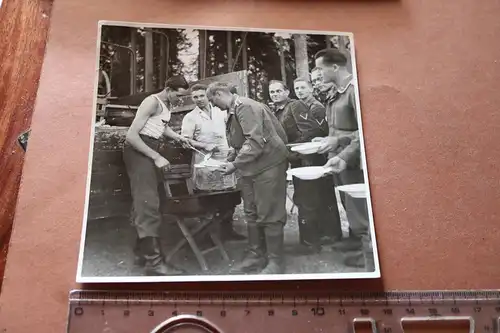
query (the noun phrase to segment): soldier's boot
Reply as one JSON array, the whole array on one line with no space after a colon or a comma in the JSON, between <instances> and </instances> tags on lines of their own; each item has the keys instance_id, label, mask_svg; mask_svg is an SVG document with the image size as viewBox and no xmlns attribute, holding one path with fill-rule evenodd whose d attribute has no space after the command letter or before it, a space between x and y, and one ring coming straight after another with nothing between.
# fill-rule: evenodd
<instances>
[{"instance_id":1,"label":"soldier's boot","mask_svg":"<svg viewBox=\"0 0 500 333\"><path fill-rule=\"evenodd\" d=\"M369 235L367 235L362 237L363 241L363 249L364 265L367 272L374 272L375 270L374 258L373 251L372 243Z\"/></svg>"},{"instance_id":2,"label":"soldier's boot","mask_svg":"<svg viewBox=\"0 0 500 333\"><path fill-rule=\"evenodd\" d=\"M229 272L231 274L242 274L249 273L253 271L260 271L265 267L266 263L266 259L264 255L266 251L265 244L263 237L262 229L257 224L253 223L247 224L248 238L249 245L248 248L247 253L242 261L231 268Z\"/></svg>"},{"instance_id":3,"label":"soldier's boot","mask_svg":"<svg viewBox=\"0 0 500 333\"><path fill-rule=\"evenodd\" d=\"M367 272L374 272L375 270L375 265L374 260L373 251L364 251L364 265Z\"/></svg>"},{"instance_id":4,"label":"soldier's boot","mask_svg":"<svg viewBox=\"0 0 500 333\"><path fill-rule=\"evenodd\" d=\"M139 237L137 236L136 238L135 245L133 250L134 254L134 265L141 266L139 267L144 267L146 263L146 260L142 251L141 245L141 241Z\"/></svg>"},{"instance_id":5,"label":"soldier's boot","mask_svg":"<svg viewBox=\"0 0 500 333\"><path fill-rule=\"evenodd\" d=\"M267 225L265 229L265 233L267 248L268 259L268 263L266 267L261 271L261 274L283 274L285 271L285 263L283 251L284 247L284 225L280 223L276 223L271 225Z\"/></svg>"},{"instance_id":6,"label":"soldier's boot","mask_svg":"<svg viewBox=\"0 0 500 333\"><path fill-rule=\"evenodd\" d=\"M359 268L363 268L365 265L364 259L364 255L362 251L358 251L354 252L351 252L345 255L344 258L344 264L347 266Z\"/></svg>"},{"instance_id":7,"label":"soldier's boot","mask_svg":"<svg viewBox=\"0 0 500 333\"><path fill-rule=\"evenodd\" d=\"M184 272L172 266L165 263L161 248L159 239L155 237L146 237L140 240L141 248L144 258L145 262L144 269L146 275L153 276L180 275L184 273Z\"/></svg>"},{"instance_id":8,"label":"soldier's boot","mask_svg":"<svg viewBox=\"0 0 500 333\"><path fill-rule=\"evenodd\" d=\"M371 272L375 271L374 258L373 254L373 250L369 236L362 236L362 245L360 250L349 254L345 256L344 263L348 266L361 268L365 268L366 272Z\"/></svg>"},{"instance_id":9,"label":"soldier's boot","mask_svg":"<svg viewBox=\"0 0 500 333\"><path fill-rule=\"evenodd\" d=\"M232 218L229 220L223 220L221 223L221 237L223 241L240 241L247 240L245 236L240 234L234 229L233 224L233 220Z\"/></svg>"},{"instance_id":10,"label":"soldier's boot","mask_svg":"<svg viewBox=\"0 0 500 333\"><path fill-rule=\"evenodd\" d=\"M343 252L361 250L362 246L362 243L360 238L352 234L350 234L350 236L346 238L332 244L332 249Z\"/></svg>"}]
</instances>

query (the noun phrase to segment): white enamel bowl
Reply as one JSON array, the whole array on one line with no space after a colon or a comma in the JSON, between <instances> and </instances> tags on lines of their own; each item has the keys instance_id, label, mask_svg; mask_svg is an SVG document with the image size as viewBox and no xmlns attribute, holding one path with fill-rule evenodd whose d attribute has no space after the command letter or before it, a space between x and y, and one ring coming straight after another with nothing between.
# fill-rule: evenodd
<instances>
[{"instance_id":1,"label":"white enamel bowl","mask_svg":"<svg viewBox=\"0 0 500 333\"><path fill-rule=\"evenodd\" d=\"M328 171L329 170L321 166L313 166L311 167L303 167L295 168L287 170L287 174L290 176L294 176L300 179L305 180L311 180L318 179L324 176Z\"/></svg>"},{"instance_id":2,"label":"white enamel bowl","mask_svg":"<svg viewBox=\"0 0 500 333\"><path fill-rule=\"evenodd\" d=\"M368 189L366 184L362 183L360 184L352 184L340 186L336 187L339 191L344 192L355 198L367 198L368 194Z\"/></svg>"},{"instance_id":3,"label":"white enamel bowl","mask_svg":"<svg viewBox=\"0 0 500 333\"><path fill-rule=\"evenodd\" d=\"M301 144L291 147L291 151L297 152L301 154L312 154L316 153L322 144L321 142L309 142Z\"/></svg>"}]
</instances>

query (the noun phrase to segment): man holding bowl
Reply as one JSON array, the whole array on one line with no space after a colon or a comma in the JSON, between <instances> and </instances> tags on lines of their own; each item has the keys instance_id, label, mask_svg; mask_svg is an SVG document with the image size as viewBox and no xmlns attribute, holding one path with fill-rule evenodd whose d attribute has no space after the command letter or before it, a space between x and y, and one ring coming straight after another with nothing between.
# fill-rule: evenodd
<instances>
[{"instance_id":1,"label":"man holding bowl","mask_svg":"<svg viewBox=\"0 0 500 333\"><path fill-rule=\"evenodd\" d=\"M316 253L321 251L321 245L341 240L342 233L339 214L334 190L333 179L302 180L294 175L293 179L294 191L293 200L298 208L298 220L300 239L301 244L311 252ZM316 137L324 137L328 135L328 126L325 119L324 108L317 113L315 107L319 102L308 104L304 101L313 99L312 94L312 87L307 79L300 78L295 81L295 90L304 100L295 100L289 97L290 92L283 81L271 80L269 87L270 96L275 105L275 114L285 130L289 143L302 143L309 142ZM291 168L314 166L320 166L326 164L326 158L319 154L301 154L292 153L288 156Z\"/></svg>"},{"instance_id":2,"label":"man holding bowl","mask_svg":"<svg viewBox=\"0 0 500 333\"><path fill-rule=\"evenodd\" d=\"M326 103L326 115L329 126L329 137L321 139L322 144L318 151L320 153L329 153L329 159L325 166L331 170L335 177L337 185L359 184L365 182L362 166L356 98L356 88L353 75L347 69L347 57L335 48L320 50L315 56L316 67L321 70L324 84L334 83L336 97ZM356 198L346 195L344 199L349 223L353 235L339 248L348 249L356 244L357 240L361 240L361 257L357 256L346 257L345 264L364 267L368 271L374 271L374 262L368 215L367 202L365 198Z\"/></svg>"}]
</instances>

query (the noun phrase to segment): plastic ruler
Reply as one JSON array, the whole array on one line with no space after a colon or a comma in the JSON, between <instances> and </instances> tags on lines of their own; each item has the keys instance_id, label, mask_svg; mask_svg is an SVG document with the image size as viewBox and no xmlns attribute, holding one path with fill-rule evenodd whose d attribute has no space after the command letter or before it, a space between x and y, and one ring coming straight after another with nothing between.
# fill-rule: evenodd
<instances>
[{"instance_id":1,"label":"plastic ruler","mask_svg":"<svg viewBox=\"0 0 500 333\"><path fill-rule=\"evenodd\" d=\"M500 291L425 291L358 293L292 292L181 292L93 291L75 290L70 293L67 333L74 333L165 333L169 332L254 333L311 333L315 332L332 333L374 332L390 333L417 332L415 326L428 323L442 324L446 332L471 332L500 333Z\"/></svg>"}]
</instances>

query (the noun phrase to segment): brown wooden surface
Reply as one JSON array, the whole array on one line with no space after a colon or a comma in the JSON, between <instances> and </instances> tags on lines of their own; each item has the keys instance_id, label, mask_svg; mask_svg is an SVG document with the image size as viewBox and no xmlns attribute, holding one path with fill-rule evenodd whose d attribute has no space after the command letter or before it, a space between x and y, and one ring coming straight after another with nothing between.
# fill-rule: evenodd
<instances>
[{"instance_id":1,"label":"brown wooden surface","mask_svg":"<svg viewBox=\"0 0 500 333\"><path fill-rule=\"evenodd\" d=\"M355 38L364 131L382 279L367 281L319 281L268 283L217 283L106 285L83 286L94 288L161 289L216 289L235 290L286 289L369 290L498 288L500 277L498 258L500 251L498 219L500 215L500 156L497 152L500 133L497 128L500 122L498 84L500 73L500 45L498 41L500 2L496 0L360 1L268 1L261 0L207 1L128 0L115 1L89 0L61 0L54 3L51 32L33 119L33 130L27 154L0 304L0 332L63 332L66 327L68 291L76 287L75 278L84 207L92 119L97 27L97 20L114 20L162 23L353 31Z\"/></svg>"},{"instance_id":2,"label":"brown wooden surface","mask_svg":"<svg viewBox=\"0 0 500 333\"><path fill-rule=\"evenodd\" d=\"M0 136L0 260L0 291L2 283L4 270L18 193L24 157L24 151L17 143L17 137L30 126L43 58L48 30L51 5L52 0L4 0L0 12Z\"/></svg>"}]
</instances>

